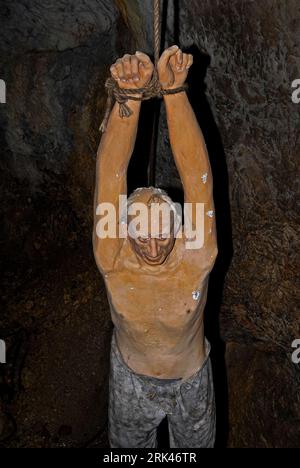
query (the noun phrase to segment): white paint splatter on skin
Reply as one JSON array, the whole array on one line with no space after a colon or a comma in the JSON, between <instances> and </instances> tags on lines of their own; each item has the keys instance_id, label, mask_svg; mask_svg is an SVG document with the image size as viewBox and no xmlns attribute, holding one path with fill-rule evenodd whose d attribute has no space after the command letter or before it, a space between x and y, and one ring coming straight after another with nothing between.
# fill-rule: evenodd
<instances>
[{"instance_id":1,"label":"white paint splatter on skin","mask_svg":"<svg viewBox=\"0 0 300 468\"><path fill-rule=\"evenodd\" d=\"M193 291L192 294L193 300L197 301L200 297L201 293L201 291Z\"/></svg>"},{"instance_id":2,"label":"white paint splatter on skin","mask_svg":"<svg viewBox=\"0 0 300 468\"><path fill-rule=\"evenodd\" d=\"M117 178L119 178L119 174L117 172L116 177Z\"/></svg>"},{"instance_id":3,"label":"white paint splatter on skin","mask_svg":"<svg viewBox=\"0 0 300 468\"><path fill-rule=\"evenodd\" d=\"M208 173L204 173L206 174L203 174L201 178L203 183L206 184L207 181Z\"/></svg>"},{"instance_id":4,"label":"white paint splatter on skin","mask_svg":"<svg viewBox=\"0 0 300 468\"><path fill-rule=\"evenodd\" d=\"M212 218L214 215L214 211L213 210L209 210L206 214L210 217Z\"/></svg>"}]
</instances>

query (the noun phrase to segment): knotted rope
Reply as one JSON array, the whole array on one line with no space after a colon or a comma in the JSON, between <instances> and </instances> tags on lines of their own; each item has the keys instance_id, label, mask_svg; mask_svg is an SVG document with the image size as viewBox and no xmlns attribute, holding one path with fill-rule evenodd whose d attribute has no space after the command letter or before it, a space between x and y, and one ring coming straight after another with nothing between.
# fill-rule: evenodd
<instances>
[{"instance_id":1,"label":"knotted rope","mask_svg":"<svg viewBox=\"0 0 300 468\"><path fill-rule=\"evenodd\" d=\"M127 100L142 101L154 98L161 98L165 95L170 94L176 94L187 90L187 86L186 84L175 89L163 89L159 81L157 69L160 51L161 33L160 8L160 0L153 0L153 26L154 48L155 69L151 80L146 87L134 89L126 89L120 88L117 82L112 78L108 78L105 84L105 87L108 95L104 117L99 129L103 134L106 130L109 118L114 102L118 102L119 106L119 115L123 118L127 118L131 116L133 112L127 104ZM138 97L135 95L141 95Z\"/></svg>"},{"instance_id":2,"label":"knotted rope","mask_svg":"<svg viewBox=\"0 0 300 468\"><path fill-rule=\"evenodd\" d=\"M121 118L128 118L134 113L127 104L127 100L143 101L155 98L161 98L165 95L174 94L186 91L188 86L186 84L180 87L173 89L163 89L161 86L156 73L155 72L152 78L146 87L134 89L126 89L120 88L117 82L112 78L108 78L105 84L105 87L108 95L105 114L100 129L101 132L105 132L114 101L118 102L119 106L119 114ZM140 95L139 97L135 95Z\"/></svg>"},{"instance_id":3,"label":"knotted rope","mask_svg":"<svg viewBox=\"0 0 300 468\"><path fill-rule=\"evenodd\" d=\"M175 89L163 89L159 81L158 72L157 68L160 54L161 32L161 16L160 0L153 0L153 29L154 57L155 67L151 81L144 88L130 89L120 88L116 80L112 78L108 78L105 84L105 87L108 95L104 117L99 129L103 134L106 130L111 111L115 102L119 103L119 114L121 118L128 118L134 113L127 104L128 100L141 101L148 100L154 98L161 98L165 95L171 94L175 94L186 91L188 88L187 83ZM155 186L155 167L156 149L157 127L159 112L159 106L154 109L153 129L152 133L150 153L148 169L148 185Z\"/></svg>"}]
</instances>

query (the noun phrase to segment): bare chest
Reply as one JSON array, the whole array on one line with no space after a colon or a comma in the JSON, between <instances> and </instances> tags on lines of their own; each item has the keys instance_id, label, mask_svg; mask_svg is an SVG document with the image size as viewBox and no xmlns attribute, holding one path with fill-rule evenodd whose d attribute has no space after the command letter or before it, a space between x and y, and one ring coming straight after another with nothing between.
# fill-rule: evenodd
<instances>
[{"instance_id":1,"label":"bare chest","mask_svg":"<svg viewBox=\"0 0 300 468\"><path fill-rule=\"evenodd\" d=\"M172 272L167 271L159 275L154 275L144 274L139 271L131 271L125 270L112 273L105 278L109 301L111 306L112 312L117 320L121 320L128 324L134 324L147 329L147 326L151 326L153 322L169 328L181 326L192 320L195 314L205 305L207 293L207 281L208 277L198 268L193 268L183 263L179 268Z\"/></svg>"}]
</instances>

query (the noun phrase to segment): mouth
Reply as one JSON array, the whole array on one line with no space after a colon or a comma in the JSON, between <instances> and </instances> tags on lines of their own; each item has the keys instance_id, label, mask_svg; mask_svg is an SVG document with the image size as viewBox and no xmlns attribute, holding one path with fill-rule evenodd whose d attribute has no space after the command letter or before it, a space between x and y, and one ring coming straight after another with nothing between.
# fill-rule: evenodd
<instances>
[{"instance_id":1,"label":"mouth","mask_svg":"<svg viewBox=\"0 0 300 468\"><path fill-rule=\"evenodd\" d=\"M144 257L148 262L152 263L156 263L160 261L160 259L161 261L163 257L161 254L160 256L153 258L155 257L144 256Z\"/></svg>"}]
</instances>

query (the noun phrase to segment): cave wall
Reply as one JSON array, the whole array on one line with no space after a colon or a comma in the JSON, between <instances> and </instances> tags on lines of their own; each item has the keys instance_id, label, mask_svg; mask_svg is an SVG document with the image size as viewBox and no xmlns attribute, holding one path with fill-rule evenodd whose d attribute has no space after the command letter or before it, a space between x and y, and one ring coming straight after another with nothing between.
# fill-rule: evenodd
<instances>
[{"instance_id":1,"label":"cave wall","mask_svg":"<svg viewBox=\"0 0 300 468\"><path fill-rule=\"evenodd\" d=\"M300 382L299 367L291 362L292 342L300 334L299 293L299 251L296 246L299 238L299 207L297 199L299 179L299 128L300 119L299 106L291 101L291 82L300 76L300 4L294 0L258 2L260 1L181 2L181 42L185 45L195 43L207 52L211 59L207 77L207 95L222 139L228 174L228 189L231 221L233 254L225 281L220 318L222 336L228 344L226 354L229 395L229 445L247 447L299 447L300 434L299 419L299 395ZM219 201L220 193L215 185L217 208L219 245L225 257L229 247L223 240L224 230L222 211L225 198ZM216 176L215 183L222 185L219 164L211 153Z\"/></svg>"},{"instance_id":2,"label":"cave wall","mask_svg":"<svg viewBox=\"0 0 300 468\"><path fill-rule=\"evenodd\" d=\"M1 191L3 201L0 211L2 231L0 248L3 277L1 292L0 336L7 343L7 364L0 367L0 444L6 447L53 447L106 446L108 361L111 326L104 286L94 262L91 246L92 211L95 157L100 138L98 130L106 99L103 89L110 62L124 52L123 45L134 43L133 31L129 30L126 12L110 1L71 2L62 0L52 1L11 1L1 6L1 77L7 84L7 103L0 106L1 138Z\"/></svg>"},{"instance_id":3,"label":"cave wall","mask_svg":"<svg viewBox=\"0 0 300 468\"><path fill-rule=\"evenodd\" d=\"M5 273L0 329L8 341L12 365L2 372L2 417L0 438L6 445L65 446L105 445L105 386L107 382L108 340L111 326L102 282L94 266L90 243L95 156L99 140L98 127L104 112L105 98L103 87L110 63L119 55L139 49L151 53L151 0L104 1L82 0L77 2L21 0L8 2L0 11L4 26L0 34L1 78L7 82L7 104L0 106L2 190L5 201L0 210L3 231L0 247ZM221 337L227 344L226 355L229 409L229 446L296 446L299 442L299 367L291 362L291 342L300 335L298 255L299 222L297 200L299 173L299 106L291 102L291 82L300 76L299 34L300 30L300 9L297 0L234 0L172 1L164 1L167 20L165 44L176 42L195 55L194 73L190 81L190 97L205 135L213 169L218 232L219 256L211 283L211 296L215 295L213 279L219 282L218 303L212 299L207 309L220 324ZM181 188L180 182L170 151L163 106L161 111L156 178L158 186ZM85 354L78 351L78 342L86 344ZM99 356L97 367L93 370L93 356ZM89 382L88 390L81 384L85 379ZM74 399L74 387L80 390Z\"/></svg>"}]
</instances>

